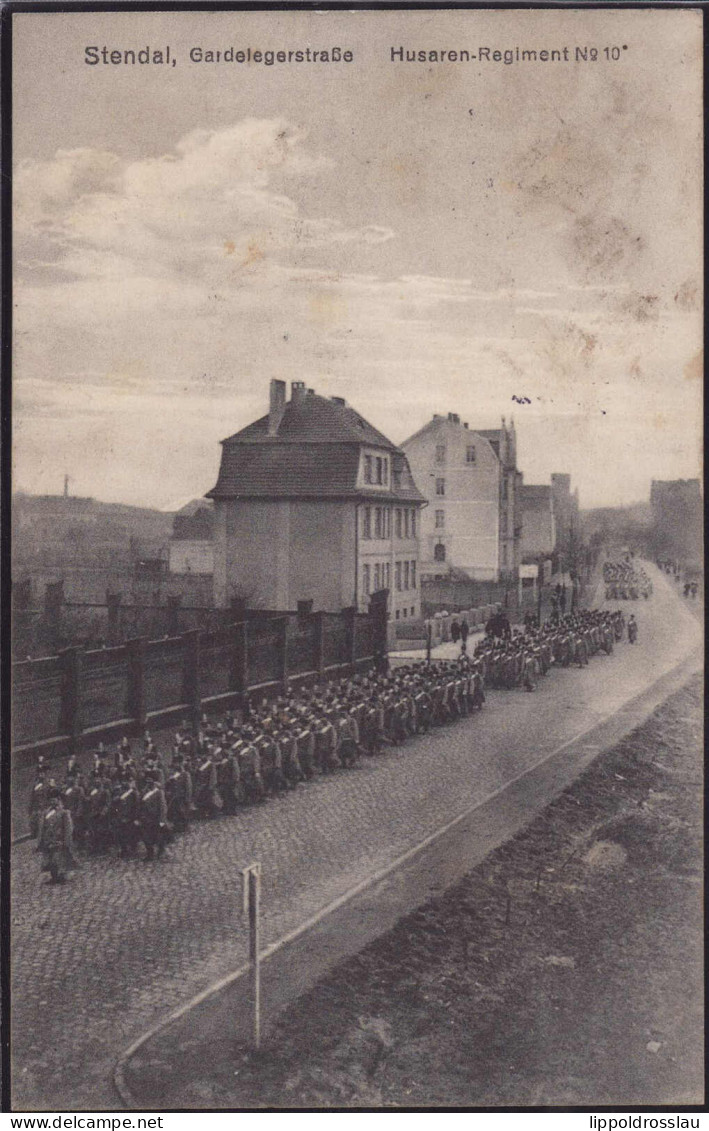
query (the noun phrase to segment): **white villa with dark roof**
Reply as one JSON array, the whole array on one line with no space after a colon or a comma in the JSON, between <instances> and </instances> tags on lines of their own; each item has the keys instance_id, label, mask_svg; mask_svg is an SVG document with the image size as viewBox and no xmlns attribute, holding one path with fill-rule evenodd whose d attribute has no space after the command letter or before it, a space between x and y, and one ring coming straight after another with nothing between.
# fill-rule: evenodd
<instances>
[{"instance_id":1,"label":"white villa with dark roof","mask_svg":"<svg viewBox=\"0 0 709 1131\"><path fill-rule=\"evenodd\" d=\"M225 606L236 596L254 608L294 609L299 601L313 600L313 608L334 611L353 606L366 611L370 594L388 588L391 620L420 617L419 542L419 510L426 502L414 483L405 454L340 398L319 396L301 382L292 382L290 401L286 401L286 382L273 380L270 387L270 413L223 441L218 483L209 494L215 505L214 550L215 604Z\"/></svg>"}]
</instances>

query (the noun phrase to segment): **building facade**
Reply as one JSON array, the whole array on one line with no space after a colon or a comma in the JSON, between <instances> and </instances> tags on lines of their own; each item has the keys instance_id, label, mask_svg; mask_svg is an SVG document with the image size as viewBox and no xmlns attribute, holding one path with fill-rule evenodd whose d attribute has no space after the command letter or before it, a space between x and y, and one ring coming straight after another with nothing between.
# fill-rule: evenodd
<instances>
[{"instance_id":1,"label":"building facade","mask_svg":"<svg viewBox=\"0 0 709 1131\"><path fill-rule=\"evenodd\" d=\"M696 479L665 481L652 480L650 499L652 518L652 535L653 549L657 556L680 559L683 566L698 570L703 566L703 503L700 481Z\"/></svg>"},{"instance_id":2,"label":"building facade","mask_svg":"<svg viewBox=\"0 0 709 1131\"><path fill-rule=\"evenodd\" d=\"M391 620L420 617L419 550L420 511L425 501L414 483L405 454L341 399L321 397L301 382L292 382L291 399L287 402L285 381L271 381L269 414L222 442L222 456L218 482L208 496L214 500L214 571L215 605L226 606L235 597L256 608L294 609L300 601L313 601L313 608L334 611L354 605L364 612L374 591L389 590L389 613Z\"/></svg>"},{"instance_id":3,"label":"building facade","mask_svg":"<svg viewBox=\"0 0 709 1131\"><path fill-rule=\"evenodd\" d=\"M421 567L425 577L442 577L454 570L461 571L474 580L498 581L516 579L520 558L521 518L518 499L521 476L516 467L516 442L513 423L508 428L503 420L501 429L474 431L453 412L446 416L438 415L403 444L416 483L429 503L421 518Z\"/></svg>"},{"instance_id":4,"label":"building facade","mask_svg":"<svg viewBox=\"0 0 709 1131\"><path fill-rule=\"evenodd\" d=\"M571 491L571 476L566 473L552 473L551 478L552 501L555 527L555 548L559 556L559 565L562 571L576 571L578 564L578 559L581 547L581 537L578 489Z\"/></svg>"},{"instance_id":5,"label":"building facade","mask_svg":"<svg viewBox=\"0 0 709 1131\"><path fill-rule=\"evenodd\" d=\"M521 489L522 525L521 548L521 563L534 562L551 556L554 551L556 543L556 534L551 485L525 485Z\"/></svg>"}]
</instances>

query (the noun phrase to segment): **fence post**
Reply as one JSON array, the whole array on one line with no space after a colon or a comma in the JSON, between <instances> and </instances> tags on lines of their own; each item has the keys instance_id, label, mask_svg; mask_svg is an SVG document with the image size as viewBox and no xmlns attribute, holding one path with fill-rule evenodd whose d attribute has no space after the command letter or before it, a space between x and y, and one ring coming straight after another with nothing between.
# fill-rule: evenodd
<instances>
[{"instance_id":1,"label":"fence post","mask_svg":"<svg viewBox=\"0 0 709 1131\"><path fill-rule=\"evenodd\" d=\"M65 649L60 652L62 667L61 714L61 731L69 736L69 747L72 754L78 752L82 732L81 707L81 653L78 647L74 646Z\"/></svg>"},{"instance_id":2,"label":"fence post","mask_svg":"<svg viewBox=\"0 0 709 1131\"><path fill-rule=\"evenodd\" d=\"M137 731L141 732L145 730L147 721L147 708L145 694L145 671L146 637L137 637L126 642L126 648L128 660L128 691L127 704L128 714L133 718Z\"/></svg>"},{"instance_id":3,"label":"fence post","mask_svg":"<svg viewBox=\"0 0 709 1131\"><path fill-rule=\"evenodd\" d=\"M167 630L169 635L174 636L179 635L179 615L182 598L182 594L169 594L167 597Z\"/></svg>"},{"instance_id":4,"label":"fence post","mask_svg":"<svg viewBox=\"0 0 709 1131\"><path fill-rule=\"evenodd\" d=\"M357 610L355 606L351 606L342 610L342 615L344 620L346 633L346 651L345 662L350 666L352 673L354 673L356 664L356 620Z\"/></svg>"},{"instance_id":5,"label":"fence post","mask_svg":"<svg viewBox=\"0 0 709 1131\"><path fill-rule=\"evenodd\" d=\"M119 615L122 597L120 593L112 593L107 590L106 593L107 617L107 633L110 644L118 643L120 639L119 624Z\"/></svg>"},{"instance_id":6,"label":"fence post","mask_svg":"<svg viewBox=\"0 0 709 1131\"><path fill-rule=\"evenodd\" d=\"M64 603L64 579L54 583L47 583L45 588L43 625L47 639L46 643L50 651L54 651L59 645L61 635L62 619L62 610Z\"/></svg>"},{"instance_id":7,"label":"fence post","mask_svg":"<svg viewBox=\"0 0 709 1131\"><path fill-rule=\"evenodd\" d=\"M200 730L201 718L200 657L200 640L201 634L199 630L191 630L180 635L183 645L183 690L184 700L188 706L194 732Z\"/></svg>"},{"instance_id":8,"label":"fence post","mask_svg":"<svg viewBox=\"0 0 709 1131\"><path fill-rule=\"evenodd\" d=\"M248 630L247 622L245 618L240 624L235 625L236 634L235 671L235 687L241 694L241 704L243 707L244 699L248 692L250 679L249 670L249 663Z\"/></svg>"},{"instance_id":9,"label":"fence post","mask_svg":"<svg viewBox=\"0 0 709 1131\"><path fill-rule=\"evenodd\" d=\"M287 694L289 670L288 651L288 637L289 617L285 616L280 619L279 659L279 676L283 695Z\"/></svg>"},{"instance_id":10,"label":"fence post","mask_svg":"<svg viewBox=\"0 0 709 1131\"><path fill-rule=\"evenodd\" d=\"M321 610L316 613L316 662L318 673L318 683L323 681L325 673L325 613Z\"/></svg>"}]
</instances>

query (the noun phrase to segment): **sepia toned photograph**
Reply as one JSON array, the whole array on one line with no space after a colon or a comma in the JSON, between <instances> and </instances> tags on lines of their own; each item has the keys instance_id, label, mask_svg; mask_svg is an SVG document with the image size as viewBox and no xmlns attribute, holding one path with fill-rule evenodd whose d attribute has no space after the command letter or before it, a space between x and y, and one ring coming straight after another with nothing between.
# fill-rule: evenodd
<instances>
[{"instance_id":1,"label":"sepia toned photograph","mask_svg":"<svg viewBox=\"0 0 709 1131\"><path fill-rule=\"evenodd\" d=\"M704 1099L703 868L703 14L701 7L259 10L33 10L4 12L11 59L12 197L11 713L10 1108L16 1112L159 1112L672 1108L676 1128L695 1128Z\"/></svg>"}]
</instances>

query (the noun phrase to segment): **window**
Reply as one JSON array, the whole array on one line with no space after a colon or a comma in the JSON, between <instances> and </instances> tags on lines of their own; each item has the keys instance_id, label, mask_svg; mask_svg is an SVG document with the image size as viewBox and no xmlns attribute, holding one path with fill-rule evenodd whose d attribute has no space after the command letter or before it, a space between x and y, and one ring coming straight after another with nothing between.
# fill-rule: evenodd
<instances>
[{"instance_id":1,"label":"window","mask_svg":"<svg viewBox=\"0 0 709 1131\"><path fill-rule=\"evenodd\" d=\"M506 476L504 476L502 482L502 496L503 500L508 500L508 481Z\"/></svg>"},{"instance_id":2,"label":"window","mask_svg":"<svg viewBox=\"0 0 709 1131\"><path fill-rule=\"evenodd\" d=\"M383 474L383 466L384 460L380 457L376 457L376 483L380 485L383 484L384 479Z\"/></svg>"},{"instance_id":3,"label":"window","mask_svg":"<svg viewBox=\"0 0 709 1131\"><path fill-rule=\"evenodd\" d=\"M383 462L383 481L386 486L389 482L389 460L385 458Z\"/></svg>"},{"instance_id":4,"label":"window","mask_svg":"<svg viewBox=\"0 0 709 1131\"><path fill-rule=\"evenodd\" d=\"M366 506L363 510L363 525L362 532L363 538L367 539L371 538L371 508Z\"/></svg>"},{"instance_id":5,"label":"window","mask_svg":"<svg viewBox=\"0 0 709 1131\"><path fill-rule=\"evenodd\" d=\"M416 561L412 561L410 567L410 576L411 588L414 589L416 588Z\"/></svg>"},{"instance_id":6,"label":"window","mask_svg":"<svg viewBox=\"0 0 709 1131\"><path fill-rule=\"evenodd\" d=\"M385 512L383 507L375 507L375 518L374 537L380 539L384 537L384 516Z\"/></svg>"},{"instance_id":7,"label":"window","mask_svg":"<svg viewBox=\"0 0 709 1131\"><path fill-rule=\"evenodd\" d=\"M436 496L445 496L445 478L436 478Z\"/></svg>"},{"instance_id":8,"label":"window","mask_svg":"<svg viewBox=\"0 0 709 1131\"><path fill-rule=\"evenodd\" d=\"M370 594L370 566L366 564L363 567L363 592L366 597Z\"/></svg>"},{"instance_id":9,"label":"window","mask_svg":"<svg viewBox=\"0 0 709 1131\"><path fill-rule=\"evenodd\" d=\"M445 524L445 514L444 510L435 510L435 528L439 529L444 528Z\"/></svg>"},{"instance_id":10,"label":"window","mask_svg":"<svg viewBox=\"0 0 709 1131\"><path fill-rule=\"evenodd\" d=\"M438 464L445 464L446 460L446 444L441 444L436 446L435 461Z\"/></svg>"},{"instance_id":11,"label":"window","mask_svg":"<svg viewBox=\"0 0 709 1131\"><path fill-rule=\"evenodd\" d=\"M402 536L402 513L401 509L397 508L395 518L395 523L396 537L400 539Z\"/></svg>"},{"instance_id":12,"label":"window","mask_svg":"<svg viewBox=\"0 0 709 1131\"><path fill-rule=\"evenodd\" d=\"M409 534L409 511L407 508L404 512L404 538L408 540Z\"/></svg>"},{"instance_id":13,"label":"window","mask_svg":"<svg viewBox=\"0 0 709 1131\"><path fill-rule=\"evenodd\" d=\"M396 615L396 620L399 620L400 618L400 611L398 608L396 611L395 617Z\"/></svg>"},{"instance_id":14,"label":"window","mask_svg":"<svg viewBox=\"0 0 709 1131\"><path fill-rule=\"evenodd\" d=\"M503 545L502 550L502 561L503 567L507 567L508 562L507 545Z\"/></svg>"},{"instance_id":15,"label":"window","mask_svg":"<svg viewBox=\"0 0 709 1131\"><path fill-rule=\"evenodd\" d=\"M403 610L403 617L406 618L407 616L407 610L405 607Z\"/></svg>"},{"instance_id":16,"label":"window","mask_svg":"<svg viewBox=\"0 0 709 1131\"><path fill-rule=\"evenodd\" d=\"M476 464L476 449L475 445L467 445L466 452L466 460L467 464Z\"/></svg>"},{"instance_id":17,"label":"window","mask_svg":"<svg viewBox=\"0 0 709 1131\"><path fill-rule=\"evenodd\" d=\"M391 586L391 570L390 563L386 562L384 566L384 577L383 586L389 590Z\"/></svg>"},{"instance_id":18,"label":"window","mask_svg":"<svg viewBox=\"0 0 709 1131\"><path fill-rule=\"evenodd\" d=\"M434 549L434 561L442 562L446 560L446 549L444 544L438 543Z\"/></svg>"},{"instance_id":19,"label":"window","mask_svg":"<svg viewBox=\"0 0 709 1131\"><path fill-rule=\"evenodd\" d=\"M388 540L391 536L391 508L385 508L384 513L384 535Z\"/></svg>"},{"instance_id":20,"label":"window","mask_svg":"<svg viewBox=\"0 0 709 1131\"><path fill-rule=\"evenodd\" d=\"M379 591L381 587L380 566L378 562L374 567L374 588L375 592Z\"/></svg>"},{"instance_id":21,"label":"window","mask_svg":"<svg viewBox=\"0 0 709 1131\"><path fill-rule=\"evenodd\" d=\"M365 454L364 461L364 482L370 484L372 483L372 457Z\"/></svg>"},{"instance_id":22,"label":"window","mask_svg":"<svg viewBox=\"0 0 709 1131\"><path fill-rule=\"evenodd\" d=\"M411 536L416 538L416 511L415 509L411 511Z\"/></svg>"},{"instance_id":23,"label":"window","mask_svg":"<svg viewBox=\"0 0 709 1131\"><path fill-rule=\"evenodd\" d=\"M410 565L408 561L403 562L403 587L405 590L409 590Z\"/></svg>"},{"instance_id":24,"label":"window","mask_svg":"<svg viewBox=\"0 0 709 1131\"><path fill-rule=\"evenodd\" d=\"M411 607L410 613L411 617L414 617L415 615L415 607Z\"/></svg>"},{"instance_id":25,"label":"window","mask_svg":"<svg viewBox=\"0 0 709 1131\"><path fill-rule=\"evenodd\" d=\"M402 564L400 560L395 563L395 586L397 591L401 591L402 587Z\"/></svg>"}]
</instances>

